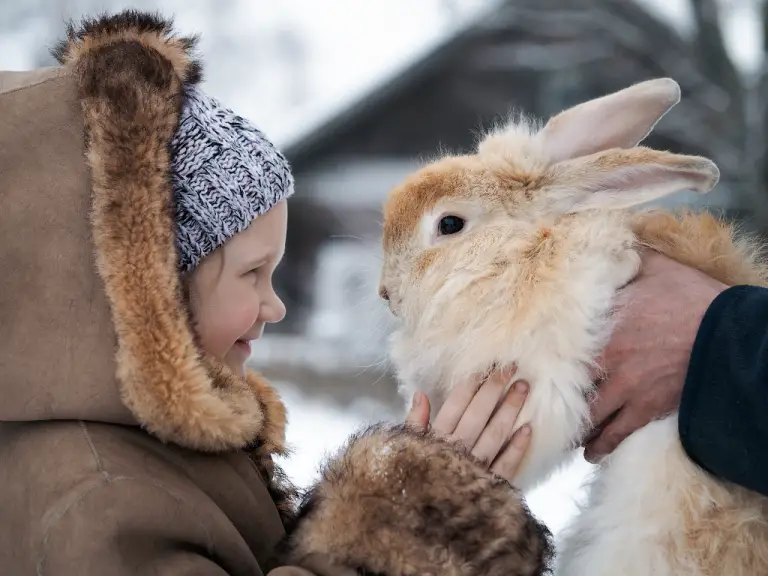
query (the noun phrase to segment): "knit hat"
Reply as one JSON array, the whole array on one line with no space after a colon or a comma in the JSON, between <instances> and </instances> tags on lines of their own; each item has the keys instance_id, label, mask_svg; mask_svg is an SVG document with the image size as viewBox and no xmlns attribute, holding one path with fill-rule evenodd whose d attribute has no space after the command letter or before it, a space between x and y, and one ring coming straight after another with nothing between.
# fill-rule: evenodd
<instances>
[{"instance_id":1,"label":"knit hat","mask_svg":"<svg viewBox=\"0 0 768 576\"><path fill-rule=\"evenodd\" d=\"M239 116L196 87L190 86L185 89L185 100L178 127L171 141L172 181L175 206L176 241L179 253L179 266L183 272L193 270L204 257L247 228L256 217L265 213L281 200L293 194L294 182L288 161L263 134L247 120Z\"/></svg>"}]
</instances>

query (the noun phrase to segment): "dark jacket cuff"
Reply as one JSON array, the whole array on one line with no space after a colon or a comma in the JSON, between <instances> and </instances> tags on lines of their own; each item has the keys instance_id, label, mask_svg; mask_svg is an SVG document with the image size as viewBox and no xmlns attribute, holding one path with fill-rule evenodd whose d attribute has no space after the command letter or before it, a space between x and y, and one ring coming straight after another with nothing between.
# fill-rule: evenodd
<instances>
[{"instance_id":1,"label":"dark jacket cuff","mask_svg":"<svg viewBox=\"0 0 768 576\"><path fill-rule=\"evenodd\" d=\"M703 318L693 347L679 412L679 432L682 444L689 457L702 468L721 478L768 495L768 461L764 458L768 445L768 326L768 289L754 286L736 286L723 291L712 303Z\"/></svg>"}]
</instances>

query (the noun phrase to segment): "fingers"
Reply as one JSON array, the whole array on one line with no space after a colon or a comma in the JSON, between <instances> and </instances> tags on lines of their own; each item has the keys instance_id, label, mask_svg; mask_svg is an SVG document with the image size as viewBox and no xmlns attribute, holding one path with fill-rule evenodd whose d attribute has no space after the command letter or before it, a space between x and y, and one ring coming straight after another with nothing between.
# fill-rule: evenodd
<instances>
[{"instance_id":1,"label":"fingers","mask_svg":"<svg viewBox=\"0 0 768 576\"><path fill-rule=\"evenodd\" d=\"M437 433L444 436L453 433L461 418L477 392L484 382L484 376L478 375L465 382L460 384L452 390L441 407L432 424L432 429Z\"/></svg>"},{"instance_id":2,"label":"fingers","mask_svg":"<svg viewBox=\"0 0 768 576\"><path fill-rule=\"evenodd\" d=\"M507 385L516 372L516 366L495 371L487 379L477 377L456 387L449 395L432 424L432 430L437 434L461 443L471 449L474 456L488 464L494 473L510 481L515 477L531 442L531 427L526 424L515 432L516 422L527 397L529 388L527 383L518 381L506 392ZM422 393L417 392L406 420L407 425L423 428L429 425L429 401Z\"/></svg>"},{"instance_id":3,"label":"fingers","mask_svg":"<svg viewBox=\"0 0 768 576\"><path fill-rule=\"evenodd\" d=\"M515 429L515 424L527 396L529 384L519 381L508 391L496 413L491 417L490 421L481 433L472 451L476 457L490 464L511 438Z\"/></svg>"},{"instance_id":4,"label":"fingers","mask_svg":"<svg viewBox=\"0 0 768 576\"><path fill-rule=\"evenodd\" d=\"M607 374L605 368L605 351L603 351L588 368L590 380L597 385L598 389L606 379Z\"/></svg>"},{"instance_id":5,"label":"fingers","mask_svg":"<svg viewBox=\"0 0 768 576\"><path fill-rule=\"evenodd\" d=\"M623 383L623 379L620 374L612 374L611 377L601 382L598 393L591 402L590 407L591 420L594 427L598 428L604 425L606 420L622 407L625 402L625 395L627 388Z\"/></svg>"},{"instance_id":6,"label":"fingers","mask_svg":"<svg viewBox=\"0 0 768 576\"><path fill-rule=\"evenodd\" d=\"M448 436L452 439L460 441L471 450L475 445L497 407L509 381L514 373L514 369L505 369L500 371L495 371L479 389L470 403L464 414L459 421L454 432Z\"/></svg>"},{"instance_id":7,"label":"fingers","mask_svg":"<svg viewBox=\"0 0 768 576\"><path fill-rule=\"evenodd\" d=\"M444 436L453 435L466 413L475 414L469 408L483 387L492 380L497 384L499 379L505 379L505 385L516 371L515 365L501 371L501 375L497 370L487 381L485 375L478 375L455 387L447 397L432 425L434 431ZM499 390L496 399L496 403L501 395L502 390ZM477 404L471 407L476 408Z\"/></svg>"},{"instance_id":8,"label":"fingers","mask_svg":"<svg viewBox=\"0 0 768 576\"><path fill-rule=\"evenodd\" d=\"M411 408L405 420L405 424L421 429L426 429L429 423L430 409L430 404L426 395L419 391L414 394Z\"/></svg>"},{"instance_id":9,"label":"fingers","mask_svg":"<svg viewBox=\"0 0 768 576\"><path fill-rule=\"evenodd\" d=\"M629 410L623 408L611 422L586 444L585 449L584 456L587 461L594 464L598 462L613 451L625 439L633 432L645 424L643 423L638 423Z\"/></svg>"},{"instance_id":10,"label":"fingers","mask_svg":"<svg viewBox=\"0 0 768 576\"><path fill-rule=\"evenodd\" d=\"M516 431L508 445L492 464L491 469L493 473L506 479L507 481L512 482L517 473L530 445L531 439L531 430L530 426L526 424Z\"/></svg>"}]
</instances>

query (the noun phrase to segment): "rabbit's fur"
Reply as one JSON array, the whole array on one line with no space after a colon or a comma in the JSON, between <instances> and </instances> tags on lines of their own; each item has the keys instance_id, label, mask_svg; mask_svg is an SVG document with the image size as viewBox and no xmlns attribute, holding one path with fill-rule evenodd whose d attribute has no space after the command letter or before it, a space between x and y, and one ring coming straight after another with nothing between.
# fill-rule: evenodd
<instances>
[{"instance_id":1,"label":"rabbit's fur","mask_svg":"<svg viewBox=\"0 0 768 576\"><path fill-rule=\"evenodd\" d=\"M663 211L629 211L632 207L684 189L707 192L719 181L718 167L708 159L665 152L638 146L660 118L679 101L679 86L669 78L644 82L562 112L541 128L523 119L485 136L475 154L443 157L414 174L392 191L384 207L384 258L380 290L399 322L392 339L391 355L407 402L417 388L429 395L435 415L451 386L499 365L519 364L517 375L532 385L517 424L532 423L532 445L514 483L526 491L544 480L570 456L589 428L588 398L594 389L589 370L611 334L616 292L637 274L640 264L639 250L645 244L730 284L768 285L768 273L752 244L736 239L732 227L707 213L674 215ZM558 573L565 576L632 575L748 576L768 573L768 507L763 497L712 478L690 462L679 443L676 414L636 431L599 465L587 505L567 532L559 558ZM456 235L438 235L438 224L445 215L460 216L466 224Z\"/></svg>"}]
</instances>

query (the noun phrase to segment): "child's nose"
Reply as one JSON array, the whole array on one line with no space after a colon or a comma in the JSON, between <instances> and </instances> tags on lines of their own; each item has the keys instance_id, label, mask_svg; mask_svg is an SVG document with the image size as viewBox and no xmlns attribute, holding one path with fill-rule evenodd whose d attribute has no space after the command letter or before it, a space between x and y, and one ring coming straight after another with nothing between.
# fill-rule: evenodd
<instances>
[{"instance_id":1,"label":"child's nose","mask_svg":"<svg viewBox=\"0 0 768 576\"><path fill-rule=\"evenodd\" d=\"M283 320L286 314L286 307L280 298L275 294L273 294L269 301L263 306L262 313L262 321L269 323L277 323Z\"/></svg>"}]
</instances>

